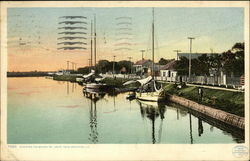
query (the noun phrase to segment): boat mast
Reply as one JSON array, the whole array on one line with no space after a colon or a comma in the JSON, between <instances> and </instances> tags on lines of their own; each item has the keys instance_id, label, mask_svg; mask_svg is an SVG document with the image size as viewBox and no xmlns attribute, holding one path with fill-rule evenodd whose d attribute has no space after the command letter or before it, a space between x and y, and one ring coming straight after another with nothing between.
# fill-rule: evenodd
<instances>
[{"instance_id":1,"label":"boat mast","mask_svg":"<svg viewBox=\"0 0 250 161\"><path fill-rule=\"evenodd\" d=\"M95 59L94 60L95 70L96 72L96 15L94 15L94 55Z\"/></svg>"},{"instance_id":2,"label":"boat mast","mask_svg":"<svg viewBox=\"0 0 250 161\"><path fill-rule=\"evenodd\" d=\"M93 22L91 19L91 53L90 66L92 69L93 63L92 65L93 59Z\"/></svg>"},{"instance_id":3,"label":"boat mast","mask_svg":"<svg viewBox=\"0 0 250 161\"><path fill-rule=\"evenodd\" d=\"M152 24L152 76L154 80L154 8L152 8L152 13L153 17Z\"/></svg>"}]
</instances>

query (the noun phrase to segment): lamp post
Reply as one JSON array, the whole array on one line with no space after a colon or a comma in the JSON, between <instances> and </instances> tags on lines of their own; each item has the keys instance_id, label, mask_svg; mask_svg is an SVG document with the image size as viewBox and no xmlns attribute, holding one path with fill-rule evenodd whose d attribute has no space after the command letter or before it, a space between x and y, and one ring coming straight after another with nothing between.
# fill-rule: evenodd
<instances>
[{"instance_id":1,"label":"lamp post","mask_svg":"<svg viewBox=\"0 0 250 161\"><path fill-rule=\"evenodd\" d=\"M190 41L190 47L189 60L189 83L191 80L191 61L192 47L192 40L196 38L192 37L188 37L188 38Z\"/></svg>"}]
</instances>

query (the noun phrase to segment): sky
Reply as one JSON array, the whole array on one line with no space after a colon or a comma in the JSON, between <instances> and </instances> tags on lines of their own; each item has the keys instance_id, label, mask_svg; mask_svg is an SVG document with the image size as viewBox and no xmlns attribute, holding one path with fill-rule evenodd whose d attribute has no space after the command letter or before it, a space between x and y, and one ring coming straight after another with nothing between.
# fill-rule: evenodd
<instances>
[{"instance_id":1,"label":"sky","mask_svg":"<svg viewBox=\"0 0 250 161\"><path fill-rule=\"evenodd\" d=\"M97 61L102 59L113 60L114 55L116 61L127 60L131 55L133 63L142 57L140 50L147 50L144 54L144 58L151 59L152 21L152 8L135 7L99 8L77 8L8 8L7 14L8 64L8 71L52 71L67 68L67 61L77 63L77 67L87 66L90 58L90 44L91 22L96 14L97 52ZM212 8L166 8L154 8L155 36L155 60L157 61L161 58L169 59L176 58L176 52L172 51L177 49L185 53L189 53L189 41L186 37L195 37L192 44L192 52L197 53L220 53L229 49L237 42L244 42L244 8L227 7L225 8L220 7ZM62 21L62 16L86 16L85 24L75 25L79 27L87 27L85 44L86 50L58 50L60 41L57 39L63 35L57 33L63 32L57 28L62 27L58 23ZM128 31L124 32L119 29L127 27ZM121 42L119 38L130 38ZM125 20L119 17L130 17ZM130 23L121 25L122 22ZM26 45L19 45L23 43Z\"/></svg>"}]
</instances>

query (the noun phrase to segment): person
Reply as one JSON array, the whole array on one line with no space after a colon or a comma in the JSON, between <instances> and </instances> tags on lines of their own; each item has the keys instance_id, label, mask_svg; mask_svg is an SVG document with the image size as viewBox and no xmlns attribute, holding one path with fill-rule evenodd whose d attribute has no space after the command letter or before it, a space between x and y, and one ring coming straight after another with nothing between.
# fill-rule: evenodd
<instances>
[{"instance_id":1,"label":"person","mask_svg":"<svg viewBox=\"0 0 250 161\"><path fill-rule=\"evenodd\" d=\"M198 90L199 98L199 102L203 101L202 100L203 95L203 91L202 87L199 87Z\"/></svg>"}]
</instances>

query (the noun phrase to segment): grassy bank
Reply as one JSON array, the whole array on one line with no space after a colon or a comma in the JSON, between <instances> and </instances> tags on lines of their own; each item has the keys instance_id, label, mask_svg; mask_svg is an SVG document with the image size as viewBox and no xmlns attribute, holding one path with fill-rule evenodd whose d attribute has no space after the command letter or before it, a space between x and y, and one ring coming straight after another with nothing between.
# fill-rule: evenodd
<instances>
[{"instance_id":1,"label":"grassy bank","mask_svg":"<svg viewBox=\"0 0 250 161\"><path fill-rule=\"evenodd\" d=\"M48 76L48 72L7 72L7 77L37 77Z\"/></svg>"},{"instance_id":2,"label":"grassy bank","mask_svg":"<svg viewBox=\"0 0 250 161\"><path fill-rule=\"evenodd\" d=\"M218 109L240 116L244 117L244 93L242 92L235 92L222 90L214 89L203 88L203 94L202 101L199 101L198 87L191 86L187 86L182 88L177 88L177 85L173 84L166 84L164 87L164 92L167 94L175 95L186 98L187 99L198 102L205 105Z\"/></svg>"},{"instance_id":3,"label":"grassy bank","mask_svg":"<svg viewBox=\"0 0 250 161\"><path fill-rule=\"evenodd\" d=\"M76 76L68 75L61 75L57 76L57 75L53 77L54 80L63 81L67 81L76 82Z\"/></svg>"}]
</instances>

